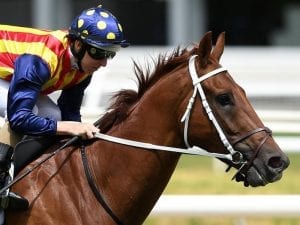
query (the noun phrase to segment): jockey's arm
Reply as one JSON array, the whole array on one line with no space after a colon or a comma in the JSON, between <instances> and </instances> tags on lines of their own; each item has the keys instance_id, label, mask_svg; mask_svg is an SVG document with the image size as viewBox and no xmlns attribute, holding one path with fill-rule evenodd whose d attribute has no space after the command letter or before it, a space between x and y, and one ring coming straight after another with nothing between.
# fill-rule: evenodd
<instances>
[{"instance_id":1,"label":"jockey's arm","mask_svg":"<svg viewBox=\"0 0 300 225\"><path fill-rule=\"evenodd\" d=\"M65 119L75 119L79 122L63 121L57 121L53 119L41 117L36 115L32 112L33 108L37 101L37 99L40 94L43 84L46 83L50 76L50 71L46 62L43 61L40 57L32 55L24 54L17 59L15 63L15 68L14 75L11 81L8 96L8 102L7 113L10 126L14 131L22 134L43 136L44 135L54 135L58 134L69 135L76 135L81 136L84 138L92 138L92 132L98 132L99 129L90 124L84 124L80 122L79 103L81 104L84 90L89 83L89 79L79 86L77 97L78 97L78 102L69 102L76 105L70 107L66 102L68 98L62 97L60 101L66 104L61 108L64 112ZM70 89L73 91L63 91L63 96L71 96L70 94L74 93L76 89ZM78 112L71 114L70 110L78 108Z\"/></svg>"},{"instance_id":2,"label":"jockey's arm","mask_svg":"<svg viewBox=\"0 0 300 225\"><path fill-rule=\"evenodd\" d=\"M50 78L50 72L47 63L43 61L40 57L33 55L25 54L17 58L15 62L14 74L11 81L8 96L7 114L11 129L19 133L30 135L52 135L56 134L56 121L52 119L40 117L34 114L32 111L36 103L43 84Z\"/></svg>"}]
</instances>

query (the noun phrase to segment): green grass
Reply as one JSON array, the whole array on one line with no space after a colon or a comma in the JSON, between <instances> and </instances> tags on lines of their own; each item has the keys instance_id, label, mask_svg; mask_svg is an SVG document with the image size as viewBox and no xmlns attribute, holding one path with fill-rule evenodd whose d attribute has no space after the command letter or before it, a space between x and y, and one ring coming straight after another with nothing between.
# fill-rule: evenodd
<instances>
[{"instance_id":1,"label":"green grass","mask_svg":"<svg viewBox=\"0 0 300 225\"><path fill-rule=\"evenodd\" d=\"M275 183L269 184L267 186L254 188L248 187L244 187L242 183L238 183L230 180L234 173L234 169L228 173L225 173L225 168L220 162L207 157L183 156L180 161L168 185L165 190L164 194L243 194L247 195L256 194L300 194L300 184L299 180L300 162L300 154L289 154L289 156L291 163L289 167L285 172L281 180ZM201 217L197 218L164 217L150 217L145 221L144 225L234 225L238 224L257 225L300 225L300 219L288 219L284 218L280 219L264 218L213 218L208 217L206 218Z\"/></svg>"}]
</instances>

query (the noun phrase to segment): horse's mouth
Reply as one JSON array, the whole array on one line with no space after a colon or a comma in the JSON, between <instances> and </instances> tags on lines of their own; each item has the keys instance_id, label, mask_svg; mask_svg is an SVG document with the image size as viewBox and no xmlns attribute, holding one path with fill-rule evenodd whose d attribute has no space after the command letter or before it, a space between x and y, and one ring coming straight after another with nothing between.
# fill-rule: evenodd
<instances>
[{"instance_id":1,"label":"horse's mouth","mask_svg":"<svg viewBox=\"0 0 300 225\"><path fill-rule=\"evenodd\" d=\"M250 149L248 145L244 145L240 142L238 145L240 152L243 152L243 154L247 160L247 163L236 176L236 181L243 182L246 187L250 186L253 187L264 186L268 184L268 183L272 183L281 179L283 172L289 165L289 161L287 157L283 154L276 153L270 151L260 155L253 160L251 153Z\"/></svg>"},{"instance_id":2,"label":"horse's mouth","mask_svg":"<svg viewBox=\"0 0 300 225\"><path fill-rule=\"evenodd\" d=\"M244 181L244 185L247 186L256 187L260 186L264 186L268 184L269 183L266 178L265 178L263 174L261 174L255 166L251 166L253 167L250 167L246 174L245 180Z\"/></svg>"},{"instance_id":3,"label":"horse's mouth","mask_svg":"<svg viewBox=\"0 0 300 225\"><path fill-rule=\"evenodd\" d=\"M261 172L254 164L253 166L251 166L247 172L245 177L244 184L246 186L256 187L260 186L264 186L268 184L268 183L272 183L282 178L282 173L277 173L276 175L270 176L264 174L262 170Z\"/></svg>"}]
</instances>

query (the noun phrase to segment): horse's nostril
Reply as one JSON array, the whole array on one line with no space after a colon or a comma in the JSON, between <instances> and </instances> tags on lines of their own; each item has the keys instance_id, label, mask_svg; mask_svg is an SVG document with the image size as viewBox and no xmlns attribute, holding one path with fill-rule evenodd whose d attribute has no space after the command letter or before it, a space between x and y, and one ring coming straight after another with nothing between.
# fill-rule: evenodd
<instances>
[{"instance_id":1,"label":"horse's nostril","mask_svg":"<svg viewBox=\"0 0 300 225\"><path fill-rule=\"evenodd\" d=\"M280 158L282 157L271 157L268 162L268 166L274 168L274 169L278 168L282 168L284 167L284 163L282 159Z\"/></svg>"}]
</instances>

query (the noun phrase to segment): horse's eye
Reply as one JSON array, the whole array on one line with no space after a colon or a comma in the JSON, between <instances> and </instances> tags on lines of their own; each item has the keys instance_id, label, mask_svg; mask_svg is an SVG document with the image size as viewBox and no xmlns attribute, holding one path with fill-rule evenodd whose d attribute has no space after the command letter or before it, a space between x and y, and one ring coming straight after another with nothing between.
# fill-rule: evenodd
<instances>
[{"instance_id":1,"label":"horse's eye","mask_svg":"<svg viewBox=\"0 0 300 225\"><path fill-rule=\"evenodd\" d=\"M233 105L232 99L231 98L229 94L220 94L222 95L218 95L216 98L217 102L222 106Z\"/></svg>"}]
</instances>

